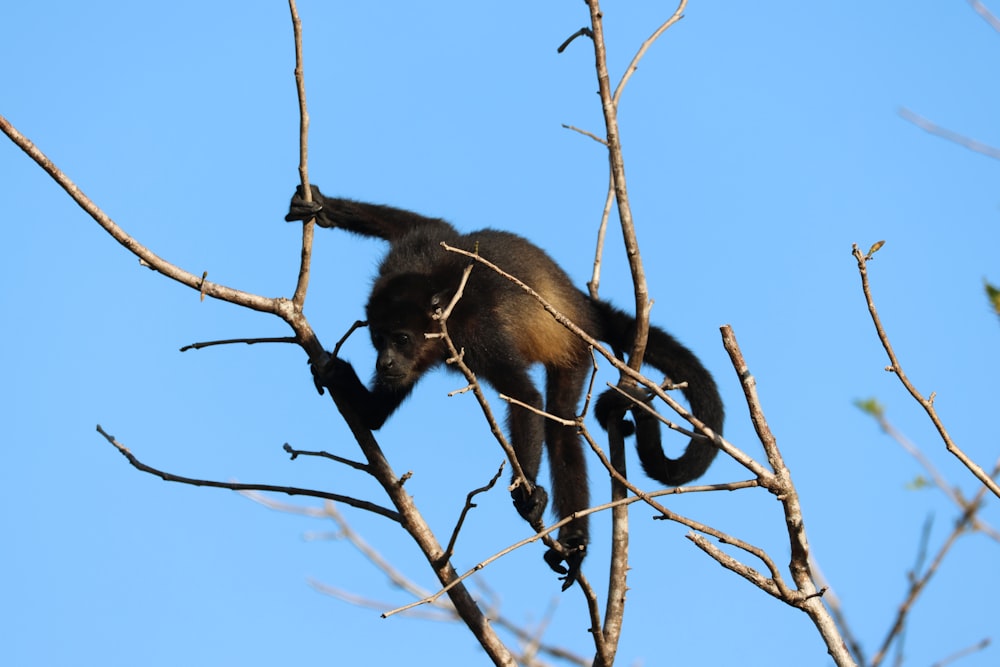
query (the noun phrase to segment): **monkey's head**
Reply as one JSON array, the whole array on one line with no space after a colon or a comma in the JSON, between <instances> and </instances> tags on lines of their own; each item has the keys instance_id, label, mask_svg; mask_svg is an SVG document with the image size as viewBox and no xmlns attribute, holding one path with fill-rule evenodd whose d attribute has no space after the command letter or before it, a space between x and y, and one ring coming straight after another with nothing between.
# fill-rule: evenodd
<instances>
[{"instance_id":1,"label":"monkey's head","mask_svg":"<svg viewBox=\"0 0 1000 667\"><path fill-rule=\"evenodd\" d=\"M406 274L375 282L366 308L368 325L373 346L377 352L376 369L376 382L392 388L410 387L422 374L446 359L446 347L439 338L426 338L425 333L439 333L440 327L434 317L435 312L446 305L451 293L439 288L437 281L428 276L419 274Z\"/></svg>"}]
</instances>

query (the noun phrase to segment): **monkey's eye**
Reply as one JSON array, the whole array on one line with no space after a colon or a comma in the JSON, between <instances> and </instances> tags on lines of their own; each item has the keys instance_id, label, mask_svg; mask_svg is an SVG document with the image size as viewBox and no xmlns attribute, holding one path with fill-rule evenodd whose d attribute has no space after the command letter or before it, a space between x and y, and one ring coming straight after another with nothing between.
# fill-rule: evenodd
<instances>
[{"instance_id":1,"label":"monkey's eye","mask_svg":"<svg viewBox=\"0 0 1000 667\"><path fill-rule=\"evenodd\" d=\"M400 347L407 346L410 342L411 338L408 333L401 332L393 333L392 340L393 338L393 343L396 347Z\"/></svg>"},{"instance_id":2,"label":"monkey's eye","mask_svg":"<svg viewBox=\"0 0 1000 667\"><path fill-rule=\"evenodd\" d=\"M385 348L386 342L385 337L380 333L372 332L371 337L373 347L377 350L381 350Z\"/></svg>"}]
</instances>

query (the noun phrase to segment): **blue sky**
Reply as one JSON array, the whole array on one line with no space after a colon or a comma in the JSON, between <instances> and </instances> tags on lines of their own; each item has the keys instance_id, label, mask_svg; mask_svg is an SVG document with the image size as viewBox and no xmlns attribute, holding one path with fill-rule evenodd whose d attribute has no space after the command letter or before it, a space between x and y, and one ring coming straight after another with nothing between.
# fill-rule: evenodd
<instances>
[{"instance_id":1,"label":"blue sky","mask_svg":"<svg viewBox=\"0 0 1000 667\"><path fill-rule=\"evenodd\" d=\"M811 545L869 655L881 641L904 591L924 521L933 515L932 547L946 535L956 512L938 492L906 487L921 470L852 403L877 396L898 428L920 445L948 479L970 493L971 477L944 451L926 418L889 373L864 305L850 245L887 241L870 270L877 303L906 369L921 391L937 391L937 407L959 445L986 468L998 457L995 416L998 322L983 298L982 279L1000 282L998 163L930 135L899 118L900 106L993 145L1000 145L996 75L1000 37L963 2L691 4L684 19L649 52L622 99L620 115L630 191L657 321L693 348L716 375L728 407L727 438L761 458L718 329L732 324L758 384L765 410L801 493ZM0 469L0 525L3 529L0 663L12 665L142 665L397 664L482 664L486 661L462 627L378 615L315 592L310 579L396 604L410 601L344 543L303 539L329 524L267 510L231 492L172 485L133 470L94 430L98 422L150 465L188 476L316 487L382 501L374 484L340 465L286 457L281 444L353 455L356 447L327 399L315 396L302 352L291 346L224 347L180 354L182 344L221 338L287 335L280 321L208 300L141 267L12 144L0 141L0 216L6 223L2 278L5 457ZM13 3L0 29L0 111L132 235L168 260L225 284L268 296L291 295L297 262L298 227L281 221L297 176L297 121L290 26L286 3L179 3ZM445 217L466 231L490 225L523 234L548 250L582 286L588 276L607 177L603 148L560 124L601 131L590 45L580 39L559 56L555 48L588 20L581 2L538 3L529 10L488 3L301 3L312 135L310 177L327 191ZM676 527L653 521L641 507L633 515L631 588L620 664L831 664L809 621L708 560ZM446 397L461 379L439 371L378 435L397 472L414 471L408 487L433 525L446 535L466 493L491 477L502 457L468 396ZM997 632L998 544L979 534L960 540L911 616L906 664L929 664ZM328 347L360 314L381 244L320 230L307 315ZM509 618L531 625L558 603L546 640L587 654L587 619L577 593L562 594L536 549L524 549L484 572ZM787 558L779 507L762 491L675 499L671 507ZM482 498L459 547L457 566L466 568L526 534L502 488ZM657 3L605 4L613 78L671 8ZM383 519L348 510L348 521L420 585L434 585L418 553ZM629 307L630 287L620 244L611 238L601 295ZM589 567L598 580L606 558L607 524L598 520ZM736 464L719 460L704 481L725 482L747 477ZM372 363L363 335L343 352L362 369ZM994 648L961 661L964 667L997 664ZM982 517L1000 525L996 501Z\"/></svg>"}]
</instances>

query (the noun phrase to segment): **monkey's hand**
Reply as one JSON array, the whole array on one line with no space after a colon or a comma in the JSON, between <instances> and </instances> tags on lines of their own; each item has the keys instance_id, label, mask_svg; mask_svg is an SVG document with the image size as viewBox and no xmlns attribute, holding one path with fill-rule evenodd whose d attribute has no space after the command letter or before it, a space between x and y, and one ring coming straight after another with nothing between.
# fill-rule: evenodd
<instances>
[{"instance_id":1,"label":"monkey's hand","mask_svg":"<svg viewBox=\"0 0 1000 667\"><path fill-rule=\"evenodd\" d=\"M586 555L587 543L586 536L576 531L569 535L564 535L561 530L559 542L562 548L561 550L550 548L543 557L552 570L564 576L559 578L563 580L561 590L566 591L578 578L583 560Z\"/></svg>"},{"instance_id":2,"label":"monkey's hand","mask_svg":"<svg viewBox=\"0 0 1000 667\"><path fill-rule=\"evenodd\" d=\"M303 190L300 184L291 200L288 213L285 217L286 222L298 221L304 221L316 217L321 217L321 213L325 199L317 186L311 185L310 189L312 194L310 202L305 202L303 195ZM321 221L321 226L331 226L329 225L324 225Z\"/></svg>"},{"instance_id":3,"label":"monkey's hand","mask_svg":"<svg viewBox=\"0 0 1000 667\"><path fill-rule=\"evenodd\" d=\"M402 387L388 387L382 384L376 385L375 391L370 391L361 381L350 363L337 357L331 357L325 365L314 364L311 368L315 386L321 395L326 388L339 404L344 403L360 417L364 425L372 431L380 428L411 391L413 384Z\"/></svg>"},{"instance_id":4,"label":"monkey's hand","mask_svg":"<svg viewBox=\"0 0 1000 667\"><path fill-rule=\"evenodd\" d=\"M614 389L609 389L600 395L594 407L594 414L601 426L607 431L611 419L618 420L618 425L622 435L626 437L632 435L635 431L635 426L633 422L624 418L626 412L636 407L636 401L646 403L650 400L649 392L639 386L631 385L620 389L626 392L627 396ZM629 396L636 400L631 400Z\"/></svg>"},{"instance_id":5,"label":"monkey's hand","mask_svg":"<svg viewBox=\"0 0 1000 667\"><path fill-rule=\"evenodd\" d=\"M331 356L325 366L311 365L314 384L318 392L322 395L326 387L332 394L337 395L353 392L357 392L359 388L364 390L364 386L350 363L338 357Z\"/></svg>"},{"instance_id":6,"label":"monkey's hand","mask_svg":"<svg viewBox=\"0 0 1000 667\"><path fill-rule=\"evenodd\" d=\"M520 516L526 520L536 532L541 532L544 528L542 517L548 501L547 493L543 487L534 484L530 496L524 494L524 485L518 485L511 493L514 505Z\"/></svg>"}]
</instances>

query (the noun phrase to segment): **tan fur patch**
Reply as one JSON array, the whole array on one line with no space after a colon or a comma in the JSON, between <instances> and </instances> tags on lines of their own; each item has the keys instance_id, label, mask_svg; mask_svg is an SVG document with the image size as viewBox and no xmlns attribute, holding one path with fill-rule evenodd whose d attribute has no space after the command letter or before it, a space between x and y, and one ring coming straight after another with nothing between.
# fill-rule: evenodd
<instances>
[{"instance_id":1,"label":"tan fur patch","mask_svg":"<svg viewBox=\"0 0 1000 667\"><path fill-rule=\"evenodd\" d=\"M518 304L514 306L523 310L519 313L511 313L512 317L503 318L517 327L511 336L517 343L519 352L527 359L549 365L568 366L578 361L585 345L549 313L532 297L525 295L524 299L518 299ZM559 288L559 284L543 276L530 287L540 294L557 310L571 320L576 320L577 315L573 295L568 298Z\"/></svg>"}]
</instances>

